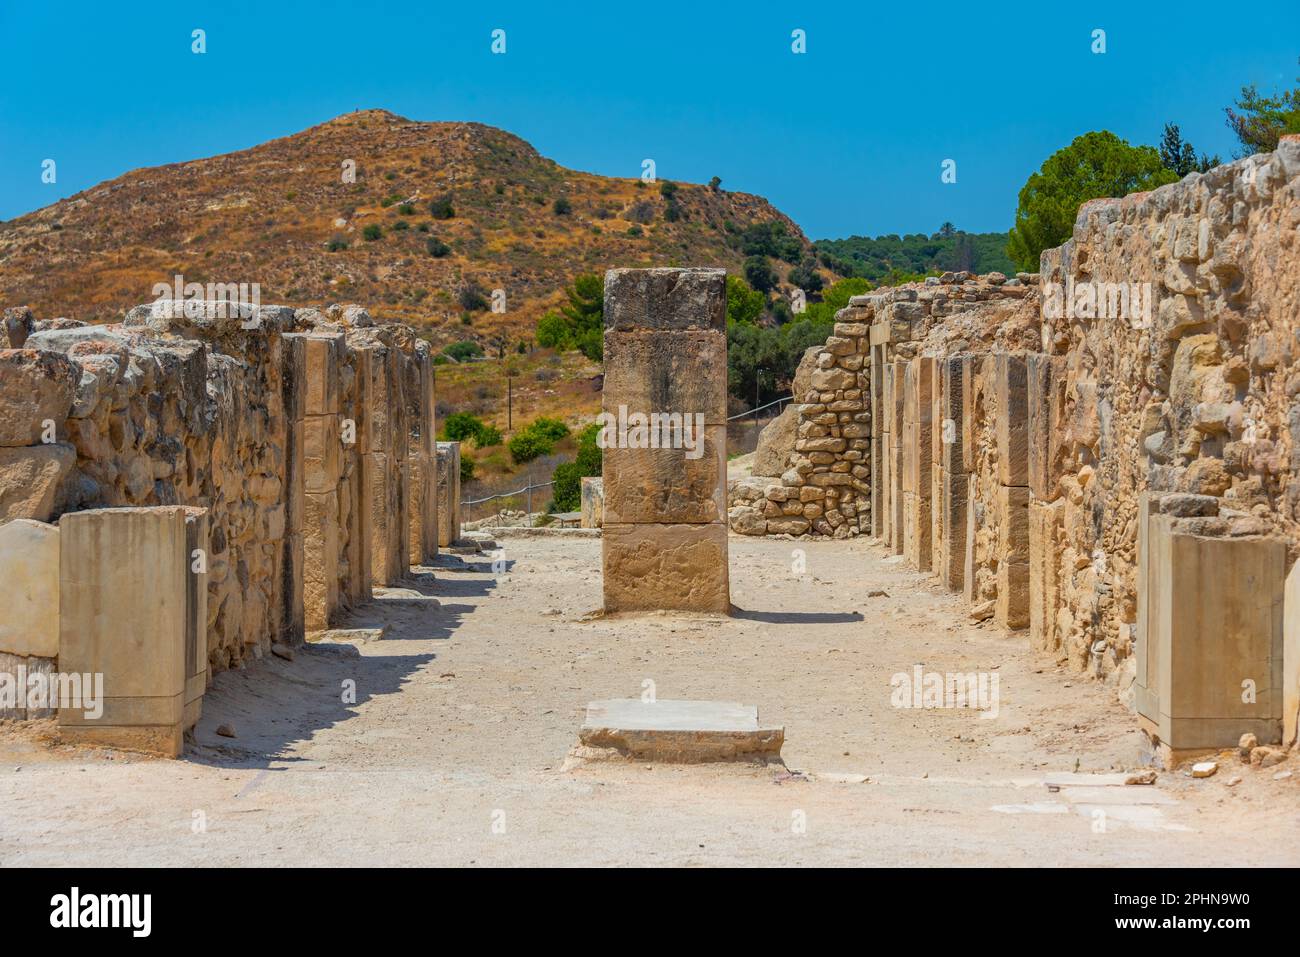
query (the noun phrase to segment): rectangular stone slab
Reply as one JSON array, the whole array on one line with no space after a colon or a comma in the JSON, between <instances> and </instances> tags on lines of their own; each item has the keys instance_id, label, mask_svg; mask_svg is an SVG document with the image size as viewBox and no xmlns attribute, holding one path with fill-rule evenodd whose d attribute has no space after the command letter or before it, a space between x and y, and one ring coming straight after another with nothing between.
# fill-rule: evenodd
<instances>
[{"instance_id":1,"label":"rectangular stone slab","mask_svg":"<svg viewBox=\"0 0 1300 957\"><path fill-rule=\"evenodd\" d=\"M711 329L674 331L666 334L661 330L612 331L606 334L604 354L605 379L603 384L604 412L614 416L619 414L619 405L625 406L627 414L671 413L686 416L703 415L705 425L725 425L727 405L726 385L727 347L725 335Z\"/></svg>"},{"instance_id":2,"label":"rectangular stone slab","mask_svg":"<svg viewBox=\"0 0 1300 957\"><path fill-rule=\"evenodd\" d=\"M757 707L731 702L676 700L643 701L639 699L611 699L590 702L579 739L585 747L613 749L628 757L686 763L779 758L785 730L780 727L759 727Z\"/></svg>"},{"instance_id":3,"label":"rectangular stone slab","mask_svg":"<svg viewBox=\"0 0 1300 957\"><path fill-rule=\"evenodd\" d=\"M651 329L671 330L702 329L725 330L725 270L714 268L653 268L649 269L612 269L606 272L604 288L604 318L606 330Z\"/></svg>"},{"instance_id":4,"label":"rectangular stone slab","mask_svg":"<svg viewBox=\"0 0 1300 957\"><path fill-rule=\"evenodd\" d=\"M634 523L699 524L724 521L726 517L726 426L705 426L702 435L695 433L692 438L698 458L690 458L684 448L605 448L604 453L605 520L611 524Z\"/></svg>"},{"instance_id":5,"label":"rectangular stone slab","mask_svg":"<svg viewBox=\"0 0 1300 957\"><path fill-rule=\"evenodd\" d=\"M727 540L727 527L724 523L702 524L612 524L606 520L602 532L602 554L605 611L610 612L655 610L659 609L725 613L730 612Z\"/></svg>"}]
</instances>

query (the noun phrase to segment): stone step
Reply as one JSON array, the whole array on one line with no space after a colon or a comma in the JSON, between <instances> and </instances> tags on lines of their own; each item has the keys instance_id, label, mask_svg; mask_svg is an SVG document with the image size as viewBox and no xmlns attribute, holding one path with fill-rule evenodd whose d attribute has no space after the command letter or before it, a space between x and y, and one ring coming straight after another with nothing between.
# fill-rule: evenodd
<instances>
[{"instance_id":1,"label":"stone step","mask_svg":"<svg viewBox=\"0 0 1300 957\"><path fill-rule=\"evenodd\" d=\"M733 702L689 700L662 700L647 702L637 699L609 699L590 702L579 736L584 758L619 756L632 759L682 763L733 761L778 762L784 738L784 728L759 726L757 707Z\"/></svg>"}]
</instances>

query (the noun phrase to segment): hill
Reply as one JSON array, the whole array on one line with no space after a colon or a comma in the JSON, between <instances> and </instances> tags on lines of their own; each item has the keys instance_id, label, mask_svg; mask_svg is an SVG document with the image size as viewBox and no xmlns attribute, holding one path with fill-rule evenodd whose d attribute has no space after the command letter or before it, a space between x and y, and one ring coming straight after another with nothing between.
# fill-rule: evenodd
<instances>
[{"instance_id":1,"label":"hill","mask_svg":"<svg viewBox=\"0 0 1300 957\"><path fill-rule=\"evenodd\" d=\"M1007 233L967 233L945 224L935 234L885 235L874 238L858 236L834 240L818 240L815 245L822 264L846 276L858 276L879 283L888 279L893 271L915 274L937 273L966 270L980 274L995 271L1011 275L1018 271L1006 253Z\"/></svg>"},{"instance_id":2,"label":"hill","mask_svg":"<svg viewBox=\"0 0 1300 957\"><path fill-rule=\"evenodd\" d=\"M30 305L38 315L111 322L132 306L151 299L153 286L180 273L187 282L257 282L262 301L306 306L334 302L364 303L378 321L399 320L421 329L438 345L471 338L486 345L531 339L537 317L563 300L563 288L576 274L620 266L710 264L740 273L744 260L742 235L749 226L777 223L807 253L812 248L795 223L758 196L680 182L675 190L634 178L614 178L564 169L510 133L477 123L415 122L379 109L347 114L296 134L238 152L135 171L0 225L0 305ZM504 289L506 312L492 313L489 306L493 289ZM355 162L355 180L346 182L345 162Z\"/></svg>"}]
</instances>

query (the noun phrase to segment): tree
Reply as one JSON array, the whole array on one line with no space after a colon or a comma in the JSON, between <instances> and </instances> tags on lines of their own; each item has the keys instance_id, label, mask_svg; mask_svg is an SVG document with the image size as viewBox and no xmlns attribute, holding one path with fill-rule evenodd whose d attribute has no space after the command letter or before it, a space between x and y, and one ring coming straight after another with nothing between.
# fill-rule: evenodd
<instances>
[{"instance_id":1,"label":"tree","mask_svg":"<svg viewBox=\"0 0 1300 957\"><path fill-rule=\"evenodd\" d=\"M1104 197L1118 197L1177 181L1178 176L1161 165L1160 154L1150 146L1132 146L1109 131L1094 131L1082 135L1047 159L1039 171L1031 175L1020 192L1015 224L1008 237L1007 254L1024 270L1037 271L1041 251L1062 244L1071 236L1079 205L1087 200Z\"/></svg>"},{"instance_id":2,"label":"tree","mask_svg":"<svg viewBox=\"0 0 1300 957\"><path fill-rule=\"evenodd\" d=\"M955 227L951 222L945 221L941 226L939 230L934 236L938 239L949 239L953 237L957 231Z\"/></svg>"},{"instance_id":3,"label":"tree","mask_svg":"<svg viewBox=\"0 0 1300 957\"><path fill-rule=\"evenodd\" d=\"M788 274L788 282L809 293L817 293L823 288L824 282L821 276L816 270L816 262L812 259L806 259L798 266L791 269Z\"/></svg>"},{"instance_id":4,"label":"tree","mask_svg":"<svg viewBox=\"0 0 1300 957\"><path fill-rule=\"evenodd\" d=\"M543 347L563 350L578 349L591 361L600 362L603 358L603 276L599 274L580 274L566 291L567 303L558 312L549 311L538 320L536 335L538 344Z\"/></svg>"},{"instance_id":5,"label":"tree","mask_svg":"<svg viewBox=\"0 0 1300 957\"><path fill-rule=\"evenodd\" d=\"M744 262L743 267L744 277L750 286L762 293L770 292L776 286L778 278L764 256L758 255L751 255Z\"/></svg>"},{"instance_id":6,"label":"tree","mask_svg":"<svg viewBox=\"0 0 1300 957\"><path fill-rule=\"evenodd\" d=\"M731 275L726 276L726 289L727 301L726 314L727 322L754 323L763 312L766 305L766 297L761 293L753 289L741 278Z\"/></svg>"},{"instance_id":7,"label":"tree","mask_svg":"<svg viewBox=\"0 0 1300 957\"><path fill-rule=\"evenodd\" d=\"M719 192L720 188L721 178L715 175L710 180L708 186L711 191L715 192Z\"/></svg>"},{"instance_id":8,"label":"tree","mask_svg":"<svg viewBox=\"0 0 1300 957\"><path fill-rule=\"evenodd\" d=\"M1238 157L1244 157L1259 152L1270 152L1276 150L1281 134L1300 133L1300 88L1283 91L1274 96L1260 96L1255 84L1243 87L1234 108L1225 107L1226 121L1241 145Z\"/></svg>"},{"instance_id":9,"label":"tree","mask_svg":"<svg viewBox=\"0 0 1300 957\"><path fill-rule=\"evenodd\" d=\"M1162 165L1182 178L1193 172L1206 172L1221 162L1219 156L1208 157L1203 152L1198 159L1195 149L1190 142L1182 139L1179 127L1175 124L1165 124L1159 149Z\"/></svg>"},{"instance_id":10,"label":"tree","mask_svg":"<svg viewBox=\"0 0 1300 957\"><path fill-rule=\"evenodd\" d=\"M571 212L572 208L571 202L565 197L558 197L553 204L553 213L558 216L563 216L567 215Z\"/></svg>"}]
</instances>

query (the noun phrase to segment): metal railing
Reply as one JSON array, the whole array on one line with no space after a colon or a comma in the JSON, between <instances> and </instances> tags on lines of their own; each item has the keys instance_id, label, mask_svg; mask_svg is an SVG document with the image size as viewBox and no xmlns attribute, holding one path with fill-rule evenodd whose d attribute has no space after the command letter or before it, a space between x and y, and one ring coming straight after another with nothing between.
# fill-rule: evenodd
<instances>
[{"instance_id":1,"label":"metal railing","mask_svg":"<svg viewBox=\"0 0 1300 957\"><path fill-rule=\"evenodd\" d=\"M757 418L757 413L772 406L791 401L793 400L793 395L788 396L784 396L765 404L744 412L728 417L727 421L737 420L752 416Z\"/></svg>"},{"instance_id":2,"label":"metal railing","mask_svg":"<svg viewBox=\"0 0 1300 957\"><path fill-rule=\"evenodd\" d=\"M461 507L480 504L497 499L511 497L521 494L527 493L526 510L528 515L532 515L532 490L553 486L553 480L543 483L531 484L514 491L497 493L477 499L464 500L460 502Z\"/></svg>"}]
</instances>

